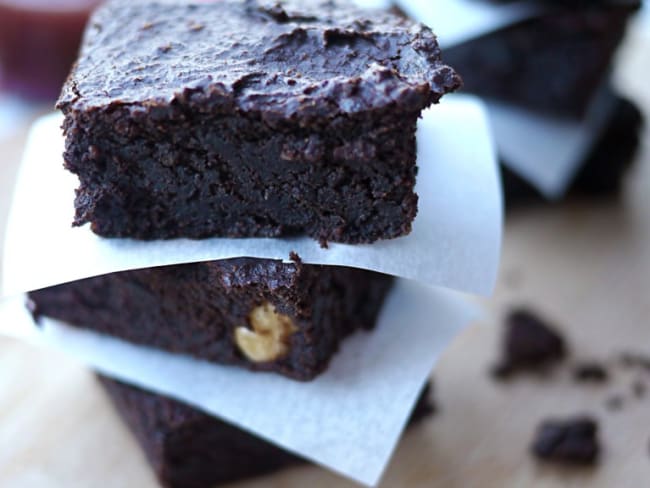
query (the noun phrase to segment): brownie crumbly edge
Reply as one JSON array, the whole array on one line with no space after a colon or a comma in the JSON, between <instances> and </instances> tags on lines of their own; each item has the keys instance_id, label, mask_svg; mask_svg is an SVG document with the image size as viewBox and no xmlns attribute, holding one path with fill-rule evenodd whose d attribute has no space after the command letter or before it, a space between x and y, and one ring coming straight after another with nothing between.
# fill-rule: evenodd
<instances>
[{"instance_id":1,"label":"brownie crumbly edge","mask_svg":"<svg viewBox=\"0 0 650 488\"><path fill-rule=\"evenodd\" d=\"M65 114L64 131L66 135L65 167L81 178L75 201L75 226L90 223L93 231L103 236L147 239L180 237L308 235L323 241L362 243L408 234L417 211L415 138L416 122L422 110L461 84L458 75L442 62L436 38L428 28L386 12L359 10L349 2L287 1L156 2L112 0L91 18L80 57L64 88L58 106Z\"/></svg>"},{"instance_id":2,"label":"brownie crumbly edge","mask_svg":"<svg viewBox=\"0 0 650 488\"><path fill-rule=\"evenodd\" d=\"M299 380L311 380L325 369L343 339L357 329L372 329L393 279L389 276L359 269L247 258L186 264L115 273L30 292L29 297L35 319L45 316L132 342L219 363L230 364L263 371L272 371Z\"/></svg>"}]
</instances>

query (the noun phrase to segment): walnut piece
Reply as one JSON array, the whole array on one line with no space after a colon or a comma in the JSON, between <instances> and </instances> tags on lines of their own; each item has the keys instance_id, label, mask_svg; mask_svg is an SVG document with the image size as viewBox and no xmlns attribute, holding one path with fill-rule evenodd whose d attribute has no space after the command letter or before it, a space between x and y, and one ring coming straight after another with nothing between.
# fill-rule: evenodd
<instances>
[{"instance_id":1,"label":"walnut piece","mask_svg":"<svg viewBox=\"0 0 650 488\"><path fill-rule=\"evenodd\" d=\"M277 312L272 304L266 302L252 309L248 318L253 330L243 326L235 328L235 342L242 353L250 360L254 362L266 362L276 360L286 355L289 351L288 339L297 329L290 317Z\"/></svg>"}]
</instances>

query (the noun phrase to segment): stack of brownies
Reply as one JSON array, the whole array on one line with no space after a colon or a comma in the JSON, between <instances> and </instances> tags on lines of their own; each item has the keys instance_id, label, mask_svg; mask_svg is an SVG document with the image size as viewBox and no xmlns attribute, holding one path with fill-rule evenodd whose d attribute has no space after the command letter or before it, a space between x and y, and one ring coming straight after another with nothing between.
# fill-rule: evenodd
<instances>
[{"instance_id":1,"label":"stack of brownies","mask_svg":"<svg viewBox=\"0 0 650 488\"><path fill-rule=\"evenodd\" d=\"M482 18L482 26L494 23L494 29L454 39L447 43L441 36L446 58L463 76L464 90L482 96L487 100L501 157L507 201L511 203L549 198L556 199L568 193L595 195L615 194L637 151L643 121L641 112L634 104L618 93L611 78L614 55L624 36L629 19L640 8L641 0L516 0L440 0L439 4L426 5L418 0L395 0L405 14L426 23L465 24L467 19L446 18L442 13L462 10Z\"/></svg>"},{"instance_id":2,"label":"stack of brownies","mask_svg":"<svg viewBox=\"0 0 650 488\"><path fill-rule=\"evenodd\" d=\"M436 38L428 28L388 13L363 11L343 1L260 1L110 0L92 16L77 63L67 81L58 105L65 115L65 167L79 177L75 225L88 224L98 236L141 239L310 236L326 247L328 242L369 243L408 234L417 211L415 130L421 111L461 85L457 73L442 63ZM136 343L213 362L284 375L295 380L310 381L325 370L344 339L358 329L372 329L393 280L390 276L353 268L304 264L294 253L282 261L246 257L119 272L30 292L33 317L50 317ZM295 456L181 403L105 378L104 385L143 446L162 483L167 486L202 487L273 471L298 460ZM411 419L427 410L425 391Z\"/></svg>"}]
</instances>

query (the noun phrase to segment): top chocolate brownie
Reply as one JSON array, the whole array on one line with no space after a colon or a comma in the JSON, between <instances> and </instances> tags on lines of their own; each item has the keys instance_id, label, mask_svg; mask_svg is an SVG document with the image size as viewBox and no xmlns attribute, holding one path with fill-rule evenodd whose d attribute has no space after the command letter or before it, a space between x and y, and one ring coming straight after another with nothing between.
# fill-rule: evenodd
<instances>
[{"instance_id":1,"label":"top chocolate brownie","mask_svg":"<svg viewBox=\"0 0 650 488\"><path fill-rule=\"evenodd\" d=\"M80 56L64 88L57 106L65 113L66 167L81 178L76 200L76 225L90 222L98 235L149 238L228 236L274 236L305 233L323 241L366 242L407 234L418 207L413 188L415 180L415 123L421 111L461 84L456 72L442 63L436 38L428 28L385 12L361 10L346 2L314 0L278 2L252 1L112 0L94 14L88 26Z\"/></svg>"}]
</instances>

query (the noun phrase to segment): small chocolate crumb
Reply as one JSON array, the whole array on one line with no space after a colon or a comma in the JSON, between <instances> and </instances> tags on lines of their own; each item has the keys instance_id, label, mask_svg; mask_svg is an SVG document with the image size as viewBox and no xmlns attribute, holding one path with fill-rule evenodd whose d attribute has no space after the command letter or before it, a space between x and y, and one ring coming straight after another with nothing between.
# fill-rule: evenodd
<instances>
[{"instance_id":1,"label":"small chocolate crumb","mask_svg":"<svg viewBox=\"0 0 650 488\"><path fill-rule=\"evenodd\" d=\"M647 392L647 387L645 383L643 381L639 380L635 380L632 384L632 391L635 397L635 398L640 399L644 398Z\"/></svg>"},{"instance_id":2,"label":"small chocolate crumb","mask_svg":"<svg viewBox=\"0 0 650 488\"><path fill-rule=\"evenodd\" d=\"M299 255L294 251L290 251L289 255L289 259L296 264L301 264L302 262L302 261Z\"/></svg>"},{"instance_id":3,"label":"small chocolate crumb","mask_svg":"<svg viewBox=\"0 0 650 488\"><path fill-rule=\"evenodd\" d=\"M564 340L557 331L531 312L520 308L510 313L506 320L506 329L503 341L502 360L492 369L492 374L499 379L504 379L518 371L540 371L551 365L560 361L566 356L567 348Z\"/></svg>"},{"instance_id":4,"label":"small chocolate crumb","mask_svg":"<svg viewBox=\"0 0 650 488\"><path fill-rule=\"evenodd\" d=\"M627 368L631 368L643 370L650 373L650 357L642 354L634 353L630 352L626 352L620 355L620 361L621 365Z\"/></svg>"},{"instance_id":5,"label":"small chocolate crumb","mask_svg":"<svg viewBox=\"0 0 650 488\"><path fill-rule=\"evenodd\" d=\"M607 371L603 365L597 362L590 361L578 364L574 367L573 374L574 379L579 382L604 383L610 378Z\"/></svg>"},{"instance_id":6,"label":"small chocolate crumb","mask_svg":"<svg viewBox=\"0 0 650 488\"><path fill-rule=\"evenodd\" d=\"M598 422L591 417L582 415L564 420L553 419L544 421L538 428L531 449L533 454L539 459L550 462L573 465L594 465L597 461L600 450L598 438Z\"/></svg>"},{"instance_id":7,"label":"small chocolate crumb","mask_svg":"<svg viewBox=\"0 0 650 488\"><path fill-rule=\"evenodd\" d=\"M618 411L622 409L624 402L624 398L620 395L612 395L606 400L605 405L608 410L613 411Z\"/></svg>"}]
</instances>

